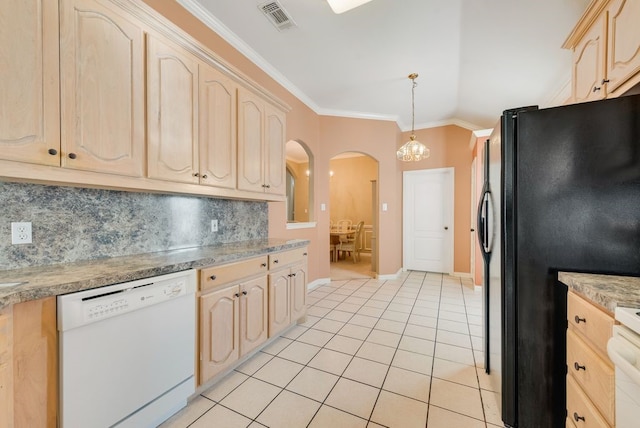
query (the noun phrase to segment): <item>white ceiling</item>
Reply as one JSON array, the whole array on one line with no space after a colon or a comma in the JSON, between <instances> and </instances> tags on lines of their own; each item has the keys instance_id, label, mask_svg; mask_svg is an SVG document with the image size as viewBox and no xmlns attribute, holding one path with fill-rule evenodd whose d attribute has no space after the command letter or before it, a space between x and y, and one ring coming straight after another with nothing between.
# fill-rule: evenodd
<instances>
[{"instance_id":1,"label":"white ceiling","mask_svg":"<svg viewBox=\"0 0 640 428\"><path fill-rule=\"evenodd\" d=\"M472 129L493 127L503 109L534 104L544 106L561 96L568 95L572 52L560 48L590 0L375 0L342 14L334 14L325 0L278 0L298 27L279 32L256 7L266 0L177 0L232 44L319 114L396 120L403 131L411 128L411 82L406 76L414 71L419 74L415 97L416 129L443 124L454 123Z\"/></svg>"}]
</instances>

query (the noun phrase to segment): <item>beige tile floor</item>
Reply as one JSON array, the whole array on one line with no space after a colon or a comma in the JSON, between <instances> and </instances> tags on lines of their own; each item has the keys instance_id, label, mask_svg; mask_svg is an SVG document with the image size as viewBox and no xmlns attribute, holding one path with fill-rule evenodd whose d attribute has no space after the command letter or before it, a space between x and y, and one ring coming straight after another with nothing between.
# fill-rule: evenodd
<instances>
[{"instance_id":1,"label":"beige tile floor","mask_svg":"<svg viewBox=\"0 0 640 428\"><path fill-rule=\"evenodd\" d=\"M481 294L470 287L465 280L440 274L407 271L397 280L358 279L335 281L310 291L307 322L291 329L208 390L190 402L188 406L164 424L162 428L241 427L301 428L306 427L389 427L409 428L490 427L502 426L497 410L498 394L492 391L482 368L481 311Z\"/></svg>"}]
</instances>

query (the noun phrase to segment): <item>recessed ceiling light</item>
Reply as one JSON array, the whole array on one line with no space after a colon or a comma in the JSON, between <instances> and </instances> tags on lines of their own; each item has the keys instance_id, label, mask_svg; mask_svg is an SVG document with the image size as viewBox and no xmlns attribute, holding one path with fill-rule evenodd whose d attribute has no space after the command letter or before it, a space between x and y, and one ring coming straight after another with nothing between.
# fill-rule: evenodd
<instances>
[{"instance_id":1,"label":"recessed ceiling light","mask_svg":"<svg viewBox=\"0 0 640 428\"><path fill-rule=\"evenodd\" d=\"M339 14L347 11L362 5L372 0L327 0L334 13Z\"/></svg>"}]
</instances>

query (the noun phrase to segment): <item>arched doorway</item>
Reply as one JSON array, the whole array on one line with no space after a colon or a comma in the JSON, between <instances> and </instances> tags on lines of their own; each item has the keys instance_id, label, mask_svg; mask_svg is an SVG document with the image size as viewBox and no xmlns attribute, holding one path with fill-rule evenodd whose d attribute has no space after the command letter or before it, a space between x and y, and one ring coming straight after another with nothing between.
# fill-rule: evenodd
<instances>
[{"instance_id":1,"label":"arched doorway","mask_svg":"<svg viewBox=\"0 0 640 428\"><path fill-rule=\"evenodd\" d=\"M332 235L330 244L336 245L337 259L332 258L330 265L330 274L332 280L376 277L377 253L375 246L375 238L377 234L377 201L378 161L370 156L359 152L344 152L330 159L329 184L330 198L330 218L332 225L337 225L340 220L350 220L354 229L358 223L363 222L363 226L359 236L352 235L348 237ZM340 240L357 239L356 245L358 256L354 264L352 252L339 250L345 246L340 245Z\"/></svg>"}]
</instances>

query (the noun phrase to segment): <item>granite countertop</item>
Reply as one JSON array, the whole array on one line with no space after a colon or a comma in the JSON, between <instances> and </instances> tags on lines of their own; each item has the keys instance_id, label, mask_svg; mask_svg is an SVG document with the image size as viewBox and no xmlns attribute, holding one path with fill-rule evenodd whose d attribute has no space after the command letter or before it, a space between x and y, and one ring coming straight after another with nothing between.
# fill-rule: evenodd
<instances>
[{"instance_id":1,"label":"granite countertop","mask_svg":"<svg viewBox=\"0 0 640 428\"><path fill-rule=\"evenodd\" d=\"M167 251L77 262L0 271L0 309L8 305L88 289L190 269L195 269L233 262L237 260L268 254L274 252L302 247L310 243L306 240L294 240L268 239L266 240L245 241L220 245ZM8 287L1 284L19 283Z\"/></svg>"},{"instance_id":2,"label":"granite countertop","mask_svg":"<svg viewBox=\"0 0 640 428\"><path fill-rule=\"evenodd\" d=\"M640 308L640 277L619 276L611 275L590 274L566 272L560 272L558 276L558 280L567 285L572 290L580 294L613 313L618 306L625 307Z\"/></svg>"}]
</instances>

